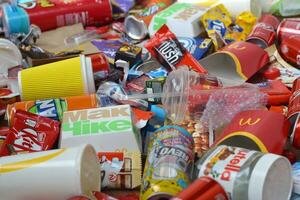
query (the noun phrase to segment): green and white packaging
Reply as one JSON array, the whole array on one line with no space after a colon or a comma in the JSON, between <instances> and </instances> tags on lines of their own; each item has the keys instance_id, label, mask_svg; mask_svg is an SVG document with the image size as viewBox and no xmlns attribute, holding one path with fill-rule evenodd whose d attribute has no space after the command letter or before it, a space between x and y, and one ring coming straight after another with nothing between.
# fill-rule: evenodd
<instances>
[{"instance_id":1,"label":"green and white packaging","mask_svg":"<svg viewBox=\"0 0 300 200\"><path fill-rule=\"evenodd\" d=\"M97 152L109 152L118 151L137 152L141 152L141 139L139 134L134 126L133 120L132 111L129 105L116 106L73 111L64 112L61 131L60 142L59 146L62 148L76 146L83 144L91 144L95 148Z\"/></svg>"}]
</instances>

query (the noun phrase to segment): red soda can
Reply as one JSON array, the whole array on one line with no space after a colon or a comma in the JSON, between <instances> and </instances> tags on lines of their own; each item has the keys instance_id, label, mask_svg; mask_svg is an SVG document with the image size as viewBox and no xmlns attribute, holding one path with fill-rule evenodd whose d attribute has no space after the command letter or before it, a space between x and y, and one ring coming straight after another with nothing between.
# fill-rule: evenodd
<instances>
[{"instance_id":1,"label":"red soda can","mask_svg":"<svg viewBox=\"0 0 300 200\"><path fill-rule=\"evenodd\" d=\"M256 44L262 48L266 48L274 43L276 36L276 30L279 24L279 21L275 16L271 15L263 15L259 20L257 24L254 26L253 30L247 38L247 42L250 42Z\"/></svg>"},{"instance_id":2,"label":"red soda can","mask_svg":"<svg viewBox=\"0 0 300 200\"><path fill-rule=\"evenodd\" d=\"M299 148L300 148L300 78L299 78L294 81L292 90L292 94L289 101L288 112L287 117L291 123L292 126L290 130L290 140L294 147Z\"/></svg>"},{"instance_id":3,"label":"red soda can","mask_svg":"<svg viewBox=\"0 0 300 200\"><path fill-rule=\"evenodd\" d=\"M289 37L284 39L283 39L280 45L280 50L279 50L282 57L287 61L294 65L294 66L299 68L300 66L300 35L293 35Z\"/></svg>"},{"instance_id":4,"label":"red soda can","mask_svg":"<svg viewBox=\"0 0 300 200\"><path fill-rule=\"evenodd\" d=\"M171 199L172 200L228 200L228 197L224 189L218 182L213 179L209 177L200 177L195 181L186 189L181 192L178 196Z\"/></svg>"},{"instance_id":5,"label":"red soda can","mask_svg":"<svg viewBox=\"0 0 300 200\"><path fill-rule=\"evenodd\" d=\"M283 20L279 25L277 31L277 35L279 44L286 38L288 38L293 35L300 35L300 18L286 18L288 19L283 19Z\"/></svg>"},{"instance_id":6,"label":"red soda can","mask_svg":"<svg viewBox=\"0 0 300 200\"><path fill-rule=\"evenodd\" d=\"M292 89L292 94L289 100L289 102L287 118L295 118L295 115L300 113L300 78L299 78L294 81Z\"/></svg>"},{"instance_id":7,"label":"red soda can","mask_svg":"<svg viewBox=\"0 0 300 200\"><path fill-rule=\"evenodd\" d=\"M24 32L28 32L30 24L35 24L43 31L54 29L59 27L81 23L86 26L97 25L102 25L110 23L112 20L112 8L109 0L38 0L17 0L17 6L14 4L7 4L3 5L3 14L4 28L8 34L13 33Z\"/></svg>"}]
</instances>

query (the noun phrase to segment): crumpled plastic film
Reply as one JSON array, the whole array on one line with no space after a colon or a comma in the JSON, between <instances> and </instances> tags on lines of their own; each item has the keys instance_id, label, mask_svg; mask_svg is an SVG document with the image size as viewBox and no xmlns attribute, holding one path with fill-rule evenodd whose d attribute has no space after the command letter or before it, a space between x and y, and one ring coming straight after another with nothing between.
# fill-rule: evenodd
<instances>
[{"instance_id":1,"label":"crumpled plastic film","mask_svg":"<svg viewBox=\"0 0 300 200\"><path fill-rule=\"evenodd\" d=\"M204 125L210 128L216 129L230 122L236 114L240 112L245 110L249 110L262 109L267 103L267 96L256 88L246 87L238 87L234 88L230 88L218 90L211 94L207 103L206 107L200 120Z\"/></svg>"}]
</instances>

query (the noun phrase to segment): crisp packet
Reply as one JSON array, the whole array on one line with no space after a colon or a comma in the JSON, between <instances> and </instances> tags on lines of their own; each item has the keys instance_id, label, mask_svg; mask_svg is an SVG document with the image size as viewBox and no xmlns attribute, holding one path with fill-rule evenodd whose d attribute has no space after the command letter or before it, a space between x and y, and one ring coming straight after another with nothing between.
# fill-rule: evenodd
<instances>
[{"instance_id":1,"label":"crisp packet","mask_svg":"<svg viewBox=\"0 0 300 200\"><path fill-rule=\"evenodd\" d=\"M169 70L174 70L179 67L183 65L187 65L192 69L200 73L208 73L197 61L180 43L176 37L169 29L166 25L163 25L155 34L145 45L149 52L165 67Z\"/></svg>"},{"instance_id":2,"label":"crisp packet","mask_svg":"<svg viewBox=\"0 0 300 200\"><path fill-rule=\"evenodd\" d=\"M140 152L99 152L98 155L101 164L101 168L102 188L125 189L132 189L140 186L141 182L141 175L142 171L141 156Z\"/></svg>"},{"instance_id":3,"label":"crisp packet","mask_svg":"<svg viewBox=\"0 0 300 200\"><path fill-rule=\"evenodd\" d=\"M8 134L4 143L1 148L0 152L0 156L4 156L14 154L29 152L36 152L48 150L52 149L52 148L56 141L59 135L60 129L60 124L58 121L21 110L17 110L15 115L14 124L12 124L11 130Z\"/></svg>"}]
</instances>

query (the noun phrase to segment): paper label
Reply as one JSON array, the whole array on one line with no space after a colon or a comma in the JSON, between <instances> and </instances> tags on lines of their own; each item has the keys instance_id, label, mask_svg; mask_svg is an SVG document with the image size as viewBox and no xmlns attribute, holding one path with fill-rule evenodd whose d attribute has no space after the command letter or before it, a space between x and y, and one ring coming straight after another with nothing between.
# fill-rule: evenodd
<instances>
[{"instance_id":1,"label":"paper label","mask_svg":"<svg viewBox=\"0 0 300 200\"><path fill-rule=\"evenodd\" d=\"M209 176L213 178L221 184L224 188L228 194L228 195L232 200L232 196L235 185L235 181L240 170L247 160L256 152L254 151L250 151L246 149L235 147L224 146L222 145L215 149L215 150L204 162L201 166L199 173L199 177L202 176Z\"/></svg>"}]
</instances>

